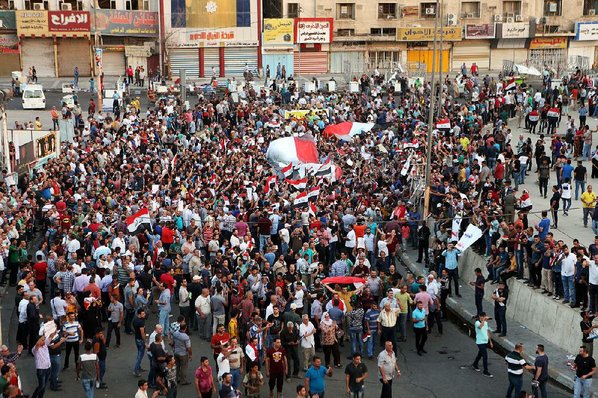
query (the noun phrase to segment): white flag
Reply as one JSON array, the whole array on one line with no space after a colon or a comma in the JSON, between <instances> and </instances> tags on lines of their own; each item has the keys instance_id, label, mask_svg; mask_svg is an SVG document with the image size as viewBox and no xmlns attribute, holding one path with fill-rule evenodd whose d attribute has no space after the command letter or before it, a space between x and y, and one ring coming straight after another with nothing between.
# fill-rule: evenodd
<instances>
[{"instance_id":1,"label":"white flag","mask_svg":"<svg viewBox=\"0 0 598 398\"><path fill-rule=\"evenodd\" d=\"M479 239L483 234L481 229L473 224L469 224L465 232L461 238L456 245L455 248L463 252Z\"/></svg>"}]
</instances>

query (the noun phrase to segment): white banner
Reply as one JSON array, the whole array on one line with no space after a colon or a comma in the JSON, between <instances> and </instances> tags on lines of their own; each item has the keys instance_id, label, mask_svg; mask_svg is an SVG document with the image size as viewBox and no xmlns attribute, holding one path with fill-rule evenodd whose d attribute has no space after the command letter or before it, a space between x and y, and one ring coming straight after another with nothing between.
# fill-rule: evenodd
<instances>
[{"instance_id":1,"label":"white banner","mask_svg":"<svg viewBox=\"0 0 598 398\"><path fill-rule=\"evenodd\" d=\"M461 216L460 215L456 215L452 222L451 237L450 241L454 241L459 239L459 233L462 220Z\"/></svg>"},{"instance_id":2,"label":"white banner","mask_svg":"<svg viewBox=\"0 0 598 398\"><path fill-rule=\"evenodd\" d=\"M469 224L465 232L461 238L456 245L455 248L463 252L479 239L482 235L482 230L473 224Z\"/></svg>"}]
</instances>

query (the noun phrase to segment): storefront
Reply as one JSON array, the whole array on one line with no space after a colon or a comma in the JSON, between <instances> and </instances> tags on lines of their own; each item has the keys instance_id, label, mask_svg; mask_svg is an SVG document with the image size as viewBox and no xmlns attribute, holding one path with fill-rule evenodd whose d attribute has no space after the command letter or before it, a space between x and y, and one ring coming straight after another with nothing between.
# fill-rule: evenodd
<instances>
[{"instance_id":1,"label":"storefront","mask_svg":"<svg viewBox=\"0 0 598 398\"><path fill-rule=\"evenodd\" d=\"M568 58L570 65L584 69L588 69L598 64L598 22L577 22L575 28L575 35L574 39L570 41L569 45Z\"/></svg>"},{"instance_id":2,"label":"storefront","mask_svg":"<svg viewBox=\"0 0 598 398\"><path fill-rule=\"evenodd\" d=\"M495 23L477 25L469 24L465 25L465 40L454 44L453 51L452 67L453 71L459 71L464 62L469 69L474 62L480 70L486 70L490 68L490 40L496 38L495 27Z\"/></svg>"},{"instance_id":3,"label":"storefront","mask_svg":"<svg viewBox=\"0 0 598 398\"><path fill-rule=\"evenodd\" d=\"M101 43L96 43L96 46L103 48L102 70L105 76L124 76L126 69L129 65L134 69L139 66L144 68L147 77L157 68L153 60L158 54L155 42L158 36L158 13L147 11L132 11L96 10L92 23L92 32L97 33L102 37Z\"/></svg>"},{"instance_id":4,"label":"storefront","mask_svg":"<svg viewBox=\"0 0 598 398\"><path fill-rule=\"evenodd\" d=\"M462 26L452 26L443 28L442 32L439 31L436 35L437 40L442 36L444 45L442 51L437 48L435 68L433 67L434 61L434 52L433 48L434 32L434 28L423 28L419 27L411 28L397 28L397 40L400 42L407 42L407 69L414 72L419 72L424 71L429 73L433 70L445 72L449 72L451 64L451 56L453 44L462 40Z\"/></svg>"},{"instance_id":5,"label":"storefront","mask_svg":"<svg viewBox=\"0 0 598 398\"><path fill-rule=\"evenodd\" d=\"M341 73L352 76L362 73L367 70L366 52L364 50L354 49L351 51L330 51L330 73Z\"/></svg>"},{"instance_id":6,"label":"storefront","mask_svg":"<svg viewBox=\"0 0 598 398\"><path fill-rule=\"evenodd\" d=\"M294 75L294 20L289 18L281 18L279 19L264 19L264 27L262 37L262 65L265 71L269 66L272 79L276 77L277 69L279 64L282 71L283 66L287 76Z\"/></svg>"},{"instance_id":7,"label":"storefront","mask_svg":"<svg viewBox=\"0 0 598 398\"><path fill-rule=\"evenodd\" d=\"M188 78L195 78L200 77L199 69L200 63L200 52L198 48L176 48L174 49L170 49L168 53L168 58L170 62L170 69L173 74L178 76L181 70L185 70Z\"/></svg>"},{"instance_id":8,"label":"storefront","mask_svg":"<svg viewBox=\"0 0 598 398\"><path fill-rule=\"evenodd\" d=\"M294 32L296 45L294 56L294 71L296 75L315 75L327 73L329 69L329 50L333 37L333 18L297 18L295 21L295 27Z\"/></svg>"},{"instance_id":9,"label":"storefront","mask_svg":"<svg viewBox=\"0 0 598 398\"><path fill-rule=\"evenodd\" d=\"M536 37L530 41L528 60L534 65L539 65L546 66L555 72L559 76L568 69L568 64L567 57L568 37Z\"/></svg>"},{"instance_id":10,"label":"storefront","mask_svg":"<svg viewBox=\"0 0 598 398\"><path fill-rule=\"evenodd\" d=\"M89 12L85 11L48 11L48 26L50 34L55 38L56 51L57 57L57 69L59 77L72 77L74 73L74 68L78 67L80 77L91 75L91 50L89 37L91 25Z\"/></svg>"},{"instance_id":11,"label":"storefront","mask_svg":"<svg viewBox=\"0 0 598 398\"><path fill-rule=\"evenodd\" d=\"M54 40L51 36L48 29L48 11L24 11L18 10L16 13L17 34L20 40L21 60L21 69L26 75L30 67L35 67L37 76L40 77L56 77L56 57L54 51Z\"/></svg>"},{"instance_id":12,"label":"storefront","mask_svg":"<svg viewBox=\"0 0 598 398\"><path fill-rule=\"evenodd\" d=\"M224 50L224 54L225 76L237 77L242 76L247 67L254 75L258 69L258 60L257 47L226 47Z\"/></svg>"},{"instance_id":13,"label":"storefront","mask_svg":"<svg viewBox=\"0 0 598 398\"><path fill-rule=\"evenodd\" d=\"M12 71L16 71L20 70L20 62L19 45L18 37L16 33L16 22L15 11L0 11L0 76L10 76Z\"/></svg>"},{"instance_id":14,"label":"storefront","mask_svg":"<svg viewBox=\"0 0 598 398\"><path fill-rule=\"evenodd\" d=\"M497 25L497 40L493 42L491 50L491 70L502 70L505 62L516 64L528 64L528 49L527 45L530 37L534 38L535 32L535 26L528 23L503 23Z\"/></svg>"}]
</instances>

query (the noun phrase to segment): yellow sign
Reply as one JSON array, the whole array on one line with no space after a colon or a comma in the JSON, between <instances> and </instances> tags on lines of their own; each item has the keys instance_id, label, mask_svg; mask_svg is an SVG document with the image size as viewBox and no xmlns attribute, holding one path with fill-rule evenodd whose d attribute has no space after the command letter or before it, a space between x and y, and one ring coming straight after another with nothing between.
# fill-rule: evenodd
<instances>
[{"instance_id":1,"label":"yellow sign","mask_svg":"<svg viewBox=\"0 0 598 398\"><path fill-rule=\"evenodd\" d=\"M270 19L264 19L264 27L263 40L264 44L282 44L291 45L293 44L294 24L294 20L290 18Z\"/></svg>"},{"instance_id":2,"label":"yellow sign","mask_svg":"<svg viewBox=\"0 0 598 398\"><path fill-rule=\"evenodd\" d=\"M567 37L538 37L533 39L530 43L530 49L563 49L567 48Z\"/></svg>"},{"instance_id":3,"label":"yellow sign","mask_svg":"<svg viewBox=\"0 0 598 398\"><path fill-rule=\"evenodd\" d=\"M324 109L314 109L308 110L287 110L284 115L285 119L289 119L293 118L298 119L302 119L307 117L310 118L314 116L324 117L324 116L328 117L329 113L328 109L322 108Z\"/></svg>"},{"instance_id":4,"label":"yellow sign","mask_svg":"<svg viewBox=\"0 0 598 398\"><path fill-rule=\"evenodd\" d=\"M46 11L20 10L16 12L16 16L17 34L20 36L38 36L49 35L48 28L48 12Z\"/></svg>"},{"instance_id":5,"label":"yellow sign","mask_svg":"<svg viewBox=\"0 0 598 398\"><path fill-rule=\"evenodd\" d=\"M434 28L418 27L414 27L412 28L397 28L397 41L434 41ZM455 26L453 27L445 27L441 33L440 28L436 35L438 40L441 38L446 41L460 41L462 38L462 26Z\"/></svg>"}]
</instances>

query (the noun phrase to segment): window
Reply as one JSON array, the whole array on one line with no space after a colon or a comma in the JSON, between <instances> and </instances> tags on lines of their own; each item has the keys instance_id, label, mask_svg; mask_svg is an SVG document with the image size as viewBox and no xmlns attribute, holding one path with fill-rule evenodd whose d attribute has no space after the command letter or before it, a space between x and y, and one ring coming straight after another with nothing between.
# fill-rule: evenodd
<instances>
[{"instance_id":1,"label":"window","mask_svg":"<svg viewBox=\"0 0 598 398\"><path fill-rule=\"evenodd\" d=\"M422 18L434 18L436 14L436 4L435 2L433 3L421 3L420 8L420 14Z\"/></svg>"},{"instance_id":2,"label":"window","mask_svg":"<svg viewBox=\"0 0 598 398\"><path fill-rule=\"evenodd\" d=\"M354 11L355 7L354 3L339 3L341 4L337 4L337 19L354 19L355 17Z\"/></svg>"},{"instance_id":3,"label":"window","mask_svg":"<svg viewBox=\"0 0 598 398\"><path fill-rule=\"evenodd\" d=\"M98 8L103 9L116 9L116 1L114 0L97 0Z\"/></svg>"},{"instance_id":4,"label":"window","mask_svg":"<svg viewBox=\"0 0 598 398\"><path fill-rule=\"evenodd\" d=\"M338 29L336 35L345 37L348 36L355 36L355 30L353 29Z\"/></svg>"},{"instance_id":5,"label":"window","mask_svg":"<svg viewBox=\"0 0 598 398\"><path fill-rule=\"evenodd\" d=\"M505 19L508 18L512 18L514 19L517 15L521 15L521 2L519 1L504 1L503 4L503 15Z\"/></svg>"},{"instance_id":6,"label":"window","mask_svg":"<svg viewBox=\"0 0 598 398\"><path fill-rule=\"evenodd\" d=\"M287 6L287 17L290 18L299 18L300 12L300 10L299 3L288 3Z\"/></svg>"},{"instance_id":7,"label":"window","mask_svg":"<svg viewBox=\"0 0 598 398\"><path fill-rule=\"evenodd\" d=\"M371 35L382 36L396 36L396 28L371 28L370 31Z\"/></svg>"},{"instance_id":8,"label":"window","mask_svg":"<svg viewBox=\"0 0 598 398\"><path fill-rule=\"evenodd\" d=\"M378 6L378 18L381 19L396 19L397 17L397 5L394 3L380 3Z\"/></svg>"},{"instance_id":9,"label":"window","mask_svg":"<svg viewBox=\"0 0 598 398\"><path fill-rule=\"evenodd\" d=\"M48 5L47 1L38 1L40 0L34 1L26 0L25 3L25 9L28 10L48 10Z\"/></svg>"},{"instance_id":10,"label":"window","mask_svg":"<svg viewBox=\"0 0 598 398\"><path fill-rule=\"evenodd\" d=\"M467 2L462 2L461 7L462 18L466 19L469 18L480 18L480 2L466 1Z\"/></svg>"},{"instance_id":11,"label":"window","mask_svg":"<svg viewBox=\"0 0 598 398\"><path fill-rule=\"evenodd\" d=\"M368 56L370 68L381 68L386 69L395 67L400 61L400 51L368 51Z\"/></svg>"},{"instance_id":12,"label":"window","mask_svg":"<svg viewBox=\"0 0 598 398\"><path fill-rule=\"evenodd\" d=\"M597 15L598 7L598 0L584 0L583 9L583 15L587 16L592 15Z\"/></svg>"},{"instance_id":13,"label":"window","mask_svg":"<svg viewBox=\"0 0 598 398\"><path fill-rule=\"evenodd\" d=\"M545 0L544 3L544 16L558 16L562 15L562 4L561 0Z\"/></svg>"}]
</instances>

